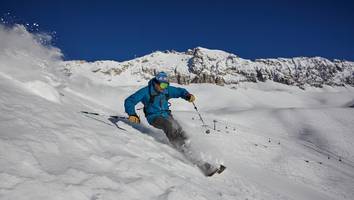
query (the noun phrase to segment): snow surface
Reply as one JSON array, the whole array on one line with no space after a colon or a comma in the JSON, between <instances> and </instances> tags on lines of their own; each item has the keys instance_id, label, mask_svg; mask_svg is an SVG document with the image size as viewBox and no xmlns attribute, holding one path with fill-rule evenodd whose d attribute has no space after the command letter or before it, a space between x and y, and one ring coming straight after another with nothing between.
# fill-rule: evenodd
<instances>
[{"instance_id":1,"label":"snow surface","mask_svg":"<svg viewBox=\"0 0 354 200\"><path fill-rule=\"evenodd\" d=\"M193 84L185 87L197 97L196 104L207 124L211 126L216 119L216 130L207 135L192 105L181 99L172 100L172 110L191 138L191 143L195 151L206 160L223 163L228 167L223 174L206 177L177 151L170 146L167 139L161 131L153 128L143 118L142 125L133 127L123 121L118 121L116 126L105 117L85 115L79 111L89 111L124 116L123 99L146 83L138 77L129 75L113 82L100 76L91 76L90 69L81 68L70 76L63 76L60 50L49 46L43 46L38 38L49 39L43 36L30 34L21 26L6 28L0 25L0 160L0 199L59 199L84 200L113 199L179 199L203 200L208 199L354 199L354 87L339 87L309 88L305 91L298 88L268 81L264 83L242 83L235 86L224 87L208 84Z\"/></svg>"}]
</instances>

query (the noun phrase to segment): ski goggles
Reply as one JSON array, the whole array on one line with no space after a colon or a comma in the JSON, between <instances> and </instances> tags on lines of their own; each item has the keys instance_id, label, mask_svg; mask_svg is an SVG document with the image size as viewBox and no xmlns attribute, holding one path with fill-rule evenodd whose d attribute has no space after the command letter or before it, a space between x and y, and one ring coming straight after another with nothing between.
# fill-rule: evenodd
<instances>
[{"instance_id":1,"label":"ski goggles","mask_svg":"<svg viewBox=\"0 0 354 200\"><path fill-rule=\"evenodd\" d=\"M162 89L166 89L169 85L169 83L164 82L160 82L162 83L159 83L160 88Z\"/></svg>"}]
</instances>

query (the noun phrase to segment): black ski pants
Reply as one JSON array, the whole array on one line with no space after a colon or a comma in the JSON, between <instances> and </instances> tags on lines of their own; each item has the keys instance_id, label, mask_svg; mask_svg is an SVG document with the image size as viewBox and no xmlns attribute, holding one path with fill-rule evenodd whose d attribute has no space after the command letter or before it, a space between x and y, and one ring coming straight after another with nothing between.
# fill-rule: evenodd
<instances>
[{"instance_id":1,"label":"black ski pants","mask_svg":"<svg viewBox=\"0 0 354 200\"><path fill-rule=\"evenodd\" d=\"M169 115L167 118L161 117L156 117L152 123L151 125L155 127L155 128L162 129L168 138L171 144L175 146L177 148L179 148L183 146L188 138L183 130L181 126L172 116L173 115Z\"/></svg>"}]
</instances>

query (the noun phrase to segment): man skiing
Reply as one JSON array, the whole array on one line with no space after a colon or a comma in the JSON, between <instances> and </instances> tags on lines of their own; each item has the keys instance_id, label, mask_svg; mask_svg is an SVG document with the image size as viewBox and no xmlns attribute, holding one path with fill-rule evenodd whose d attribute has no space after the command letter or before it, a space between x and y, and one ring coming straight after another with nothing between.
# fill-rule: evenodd
<instances>
[{"instance_id":1,"label":"man skiing","mask_svg":"<svg viewBox=\"0 0 354 200\"><path fill-rule=\"evenodd\" d=\"M177 87L170 86L166 72L159 72L154 78L149 81L147 86L139 90L127 98L126 98L124 103L125 111L129 116L128 120L133 123L140 123L140 119L135 110L135 105L142 101L144 108L144 113L148 123L156 128L163 130L172 145L186 156L190 160L197 165L203 171L205 175L210 176L217 172L221 172L219 168L215 167L208 163L195 159L190 150L190 148L187 142L188 138L181 126L173 117L169 108L169 104L168 100L171 98L182 98L190 102L195 102L195 96L189 93L186 89Z\"/></svg>"}]
</instances>

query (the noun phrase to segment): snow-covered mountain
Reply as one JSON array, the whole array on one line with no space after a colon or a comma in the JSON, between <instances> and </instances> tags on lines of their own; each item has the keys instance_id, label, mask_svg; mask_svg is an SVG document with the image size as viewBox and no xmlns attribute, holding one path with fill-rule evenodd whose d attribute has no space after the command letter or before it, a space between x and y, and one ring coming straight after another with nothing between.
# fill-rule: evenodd
<instances>
[{"instance_id":1,"label":"snow-covered mountain","mask_svg":"<svg viewBox=\"0 0 354 200\"><path fill-rule=\"evenodd\" d=\"M237 84L241 82L262 82L269 80L290 85L295 85L304 88L307 84L308 86L323 87L324 85L337 86L342 86L347 85L354 86L354 62L335 60L331 61L327 59L319 57L314 57L310 58L306 57L267 59L258 59L254 61L243 59L233 54L218 50L211 50L199 47L183 53L173 51L157 52L132 60L123 62L107 61L99 61L91 63L83 61L70 61L65 63L67 69L69 73L84 69L89 70L93 73L99 74L104 79L109 80L120 79L132 75L137 75L135 81L143 79L149 79L158 71L167 71L170 75L171 81L179 84L200 83L214 83L219 85L230 84Z\"/></svg>"},{"instance_id":2,"label":"snow-covered mountain","mask_svg":"<svg viewBox=\"0 0 354 200\"><path fill-rule=\"evenodd\" d=\"M31 34L22 26L7 28L0 26L0 199L9 200L68 200L99 200L128 199L177 200L183 199L200 200L269 199L310 199L354 199L354 169L354 88L348 84L344 87L331 86L300 88L270 81L262 82L240 82L236 85L195 84L185 85L173 84L187 89L197 97L196 103L206 123L212 127L216 119L216 129L207 134L191 104L181 99L171 100L173 115L180 121L190 138L195 151L204 159L224 163L228 169L218 176L206 177L177 151L171 147L166 137L161 131L149 126L143 116L141 126L133 126L123 121L110 121L107 116L84 115L80 111L89 111L124 116L123 102L126 97L141 87L155 70L185 73L189 78L196 78L201 69L196 59L193 70L189 69L194 53L159 52L127 62L100 61L93 63L76 61L62 62L60 49L44 45L40 41L51 39L46 35ZM219 51L200 49L209 55L222 59L227 53ZM137 113L142 116L142 110ZM241 74L240 79L246 77Z\"/></svg>"}]
</instances>

